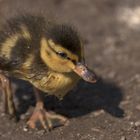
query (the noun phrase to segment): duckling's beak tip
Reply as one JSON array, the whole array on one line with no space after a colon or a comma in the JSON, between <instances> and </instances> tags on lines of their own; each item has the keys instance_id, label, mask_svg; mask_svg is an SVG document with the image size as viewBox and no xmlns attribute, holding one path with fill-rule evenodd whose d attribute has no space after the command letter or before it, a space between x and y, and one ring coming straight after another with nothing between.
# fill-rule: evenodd
<instances>
[{"instance_id":1,"label":"duckling's beak tip","mask_svg":"<svg viewBox=\"0 0 140 140\"><path fill-rule=\"evenodd\" d=\"M82 63L78 63L73 70L73 71L79 75L81 78L82 76L82 79L88 82L92 83L96 83L97 81L97 77L95 73L88 68L83 64Z\"/></svg>"}]
</instances>

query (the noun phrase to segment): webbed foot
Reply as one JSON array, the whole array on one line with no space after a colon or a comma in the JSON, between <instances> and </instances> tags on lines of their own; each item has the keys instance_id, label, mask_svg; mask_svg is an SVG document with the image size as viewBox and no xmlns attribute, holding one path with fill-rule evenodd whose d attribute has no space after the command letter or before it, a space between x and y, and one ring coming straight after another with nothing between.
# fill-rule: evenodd
<instances>
[{"instance_id":1,"label":"webbed foot","mask_svg":"<svg viewBox=\"0 0 140 140\"><path fill-rule=\"evenodd\" d=\"M68 119L64 117L61 115L56 114L52 112L47 112L44 108L40 108L36 107L31 117L27 123L28 126L33 129L36 128L38 128L37 124L38 126L39 122L40 124L43 128L43 129L47 130L47 129L51 130L56 127L62 126L68 124Z\"/></svg>"}]
</instances>

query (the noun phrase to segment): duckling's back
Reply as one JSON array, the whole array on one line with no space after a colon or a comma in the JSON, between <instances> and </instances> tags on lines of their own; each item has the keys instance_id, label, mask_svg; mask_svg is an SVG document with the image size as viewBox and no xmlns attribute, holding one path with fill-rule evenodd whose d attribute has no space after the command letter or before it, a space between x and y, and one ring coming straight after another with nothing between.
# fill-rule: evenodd
<instances>
[{"instance_id":1,"label":"duckling's back","mask_svg":"<svg viewBox=\"0 0 140 140\"><path fill-rule=\"evenodd\" d=\"M33 67L39 67L39 65L43 65L42 61L40 60L39 53L40 40L44 33L46 29L46 23L43 17L33 16L29 15L25 15L19 17L8 20L2 27L0 33L0 69L7 71L11 71L24 69L34 69ZM32 68L31 67L31 63L32 65L33 61L37 61L34 64L38 65L36 66L32 66Z\"/></svg>"}]
</instances>

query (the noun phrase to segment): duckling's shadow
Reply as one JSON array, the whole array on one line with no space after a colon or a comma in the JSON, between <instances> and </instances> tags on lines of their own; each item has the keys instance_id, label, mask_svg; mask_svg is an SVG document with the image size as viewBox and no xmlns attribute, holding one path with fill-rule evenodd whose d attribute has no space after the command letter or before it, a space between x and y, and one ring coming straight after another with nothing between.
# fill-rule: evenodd
<instances>
[{"instance_id":1,"label":"duckling's shadow","mask_svg":"<svg viewBox=\"0 0 140 140\"><path fill-rule=\"evenodd\" d=\"M119 105L123 98L123 94L121 89L114 83L112 82L108 82L101 79L95 84L89 84L83 81L80 82L75 90L66 95L63 100L59 101L56 97L52 96L46 96L44 97L45 101L45 105L46 109L55 111L56 112L64 115L71 118L72 117L78 117L94 111L102 109L107 112L116 117L123 117L124 113L124 112L119 106ZM30 86L26 83L22 83L21 81L20 85L18 80L19 87L16 91L16 95L18 98L20 104L18 106L19 114L25 113L31 105L35 106L35 100L31 86ZM47 93L43 93L44 96ZM21 86L22 84L22 88L21 90Z\"/></svg>"},{"instance_id":2,"label":"duckling's shadow","mask_svg":"<svg viewBox=\"0 0 140 140\"><path fill-rule=\"evenodd\" d=\"M121 89L115 84L112 82L108 82L101 79L95 84L89 84L82 81L79 84L76 90L67 95L60 103L61 107L62 108L57 111L60 112L60 113L70 117L76 117L81 116L94 111L102 109L107 112L116 117L123 117L124 113L123 109L120 108L119 105L123 98L123 94Z\"/></svg>"}]
</instances>

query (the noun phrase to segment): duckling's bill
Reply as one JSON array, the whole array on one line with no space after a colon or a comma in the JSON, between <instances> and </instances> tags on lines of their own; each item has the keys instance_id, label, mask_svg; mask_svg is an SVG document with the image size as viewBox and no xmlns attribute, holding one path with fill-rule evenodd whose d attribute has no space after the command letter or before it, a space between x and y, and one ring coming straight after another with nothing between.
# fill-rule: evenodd
<instances>
[{"instance_id":1,"label":"duckling's bill","mask_svg":"<svg viewBox=\"0 0 140 140\"><path fill-rule=\"evenodd\" d=\"M83 64L82 63L78 63L73 70L75 73L76 73L84 80L91 83L96 83L97 79L97 77L95 73L93 72Z\"/></svg>"}]
</instances>

